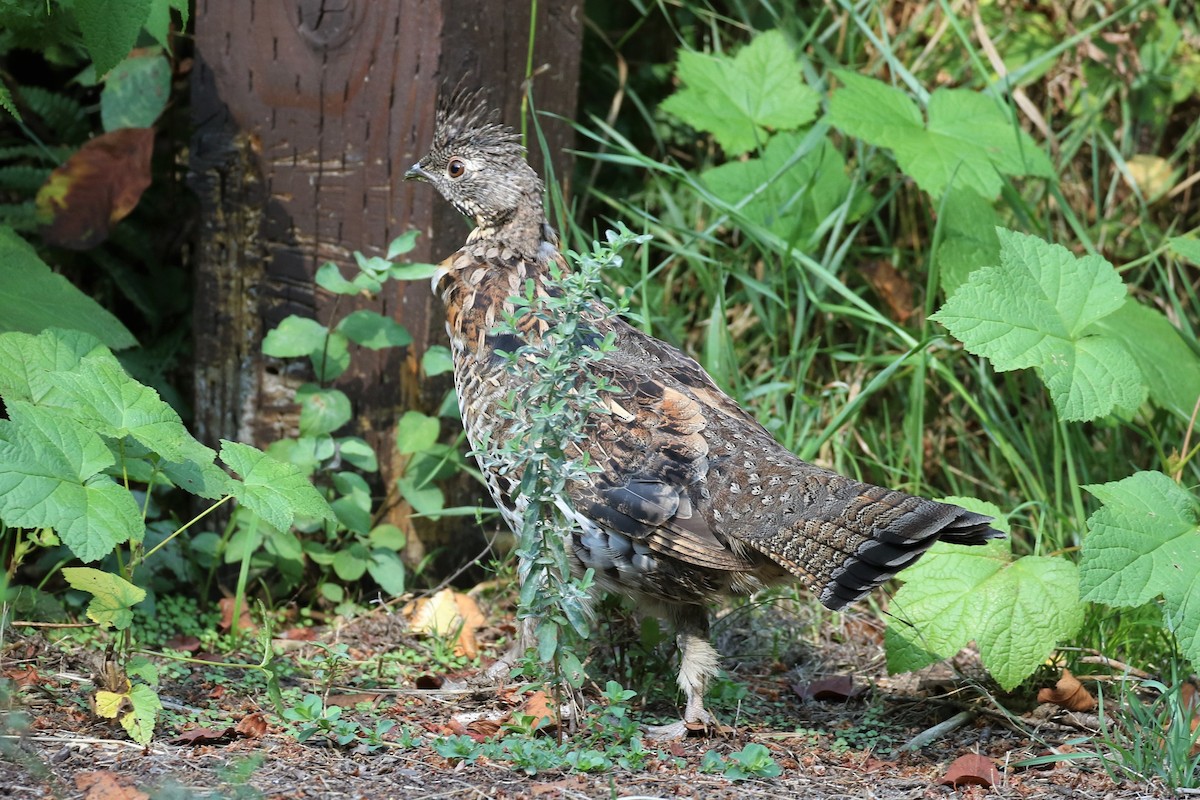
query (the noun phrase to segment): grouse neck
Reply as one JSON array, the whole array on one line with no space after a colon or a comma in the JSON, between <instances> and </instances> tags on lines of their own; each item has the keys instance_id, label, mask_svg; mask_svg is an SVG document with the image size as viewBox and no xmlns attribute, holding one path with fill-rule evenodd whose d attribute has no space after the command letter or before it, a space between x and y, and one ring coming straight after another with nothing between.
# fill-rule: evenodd
<instances>
[{"instance_id":1,"label":"grouse neck","mask_svg":"<svg viewBox=\"0 0 1200 800\"><path fill-rule=\"evenodd\" d=\"M481 215L475 216L476 227L469 236L468 242L488 241L507 249L532 262L538 261L543 242L548 240L547 233L550 229L545 217L540 191L528 193L507 218L486 219ZM556 245L557 237L551 233L550 241Z\"/></svg>"}]
</instances>

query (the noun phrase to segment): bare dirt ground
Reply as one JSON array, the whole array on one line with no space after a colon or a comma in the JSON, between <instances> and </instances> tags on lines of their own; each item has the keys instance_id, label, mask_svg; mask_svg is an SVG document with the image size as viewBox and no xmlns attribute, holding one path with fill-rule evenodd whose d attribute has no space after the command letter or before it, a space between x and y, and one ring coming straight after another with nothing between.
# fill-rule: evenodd
<instances>
[{"instance_id":1,"label":"bare dirt ground","mask_svg":"<svg viewBox=\"0 0 1200 800\"><path fill-rule=\"evenodd\" d=\"M510 763L482 758L471 762L439 755L432 745L436 736L464 732L464 721L486 716L522 694L511 687L463 688L461 680L479 672L479 666L441 675L419 663L387 680L371 679L372 658L415 645L399 612L382 611L348 623L313 629L317 641L346 643L356 666L326 686L328 701L366 730L383 718L397 723L376 747L339 747L320 735L300 744L265 696L237 671L193 666L164 671L159 691L166 707L149 747L135 745L119 727L92 714L86 700L99 669L94 655L49 644L45 634L8 633L0 671L19 687L10 709L22 712L25 723L15 728L10 714L0 749L0 797L129 800L139 798L827 798L914 800L921 798L1146 798L1171 796L1153 785L1114 782L1093 758L1030 766L1021 762L1047 754L1089 751L1092 743L1081 740L1095 720L1017 698L1002 709L980 681L962 677L973 669L969 653L956 666L938 665L918 674L887 677L877 621L868 616L813 617L814 611L771 605L741 609L716 628L728 671L745 696L713 706L731 730L719 737L645 743L652 753L641 769L578 773L562 765L529 774ZM702 767L710 749L726 757L750 743L762 744L782 770L777 777L736 781ZM981 784L950 786L942 782L953 761L970 753L984 756L997 770ZM312 678L311 658L321 650L312 641L291 645L281 660L307 659L308 668L283 677L283 686L302 686ZM904 747L915 736L966 710L965 722L912 751ZM674 712L660 698L632 713L665 718ZM485 664L493 641L509 623L480 631ZM663 687L673 685L674 674L666 668L660 676Z\"/></svg>"}]
</instances>

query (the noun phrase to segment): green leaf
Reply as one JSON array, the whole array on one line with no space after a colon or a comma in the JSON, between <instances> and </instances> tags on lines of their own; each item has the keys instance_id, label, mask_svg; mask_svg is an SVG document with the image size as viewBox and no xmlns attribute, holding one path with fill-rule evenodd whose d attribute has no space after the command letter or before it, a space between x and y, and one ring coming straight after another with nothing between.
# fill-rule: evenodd
<instances>
[{"instance_id":1,"label":"green leaf","mask_svg":"<svg viewBox=\"0 0 1200 800\"><path fill-rule=\"evenodd\" d=\"M1078 631L1083 619L1075 564L1062 557L1028 556L1013 560L1008 540L1000 540L977 548L937 543L918 563L899 575L904 584L893 598L892 609L898 618L888 626L886 642L889 672L916 670L938 659L951 657L973 640L977 643L983 663L1004 689L1010 690L1035 671L1060 641L1068 639Z\"/></svg>"},{"instance_id":2,"label":"green leaf","mask_svg":"<svg viewBox=\"0 0 1200 800\"><path fill-rule=\"evenodd\" d=\"M355 295L363 291L358 285L344 278L338 266L332 262L327 262L317 269L315 276L315 282L323 288L332 293L342 295Z\"/></svg>"},{"instance_id":3,"label":"green leaf","mask_svg":"<svg viewBox=\"0 0 1200 800\"><path fill-rule=\"evenodd\" d=\"M338 452L345 461L358 469L368 472L374 472L378 470L378 463L375 451L364 439L357 437L344 437L337 440Z\"/></svg>"},{"instance_id":4,"label":"green leaf","mask_svg":"<svg viewBox=\"0 0 1200 800\"><path fill-rule=\"evenodd\" d=\"M1176 255L1196 266L1200 266L1200 239L1189 236L1172 237L1168 241L1170 250Z\"/></svg>"},{"instance_id":5,"label":"green leaf","mask_svg":"<svg viewBox=\"0 0 1200 800\"><path fill-rule=\"evenodd\" d=\"M1103 333L1094 323L1118 310L1126 301L1126 289L1115 269L1100 256L1075 257L1064 247L1000 228L1000 266L978 269L932 318L947 327L970 352L988 358L999 372L1034 367L1045 382L1061 419L1087 421L1120 409L1135 410L1146 397L1146 388L1136 362L1121 342Z\"/></svg>"},{"instance_id":6,"label":"green leaf","mask_svg":"<svg viewBox=\"0 0 1200 800\"><path fill-rule=\"evenodd\" d=\"M267 333L262 342L262 352L269 356L283 358L307 356L323 349L329 332L326 327L315 320L309 318L292 315L282 320L279 325Z\"/></svg>"},{"instance_id":7,"label":"green leaf","mask_svg":"<svg viewBox=\"0 0 1200 800\"><path fill-rule=\"evenodd\" d=\"M25 400L39 404L53 388L51 373L73 370L85 356L103 354L108 352L97 338L79 331L49 329L37 335L16 332L0 333L0 395L7 400Z\"/></svg>"},{"instance_id":8,"label":"green leaf","mask_svg":"<svg viewBox=\"0 0 1200 800\"><path fill-rule=\"evenodd\" d=\"M1094 329L1122 345L1130 353L1140 370L1152 401L1186 419L1190 418L1200 393L1200 359L1164 314L1129 297L1118 310L1096 322Z\"/></svg>"},{"instance_id":9,"label":"green leaf","mask_svg":"<svg viewBox=\"0 0 1200 800\"><path fill-rule=\"evenodd\" d=\"M153 688L144 684L135 684L130 690L128 697L132 710L121 718L120 722L132 739L142 745L148 745L151 741L158 714L162 709L161 702Z\"/></svg>"},{"instance_id":10,"label":"green leaf","mask_svg":"<svg viewBox=\"0 0 1200 800\"><path fill-rule=\"evenodd\" d=\"M167 59L159 53L127 58L115 67L107 76L100 100L101 119L105 132L124 128L143 128L152 127L165 107L169 96L171 76L171 69Z\"/></svg>"},{"instance_id":11,"label":"green leaf","mask_svg":"<svg viewBox=\"0 0 1200 800\"><path fill-rule=\"evenodd\" d=\"M1161 472L1142 471L1116 482L1083 486L1104 504L1088 520L1089 534L1084 538L1080 572L1080 589L1085 600L1123 607L1139 606L1162 596L1165 620L1193 665L1200 664L1200 504L1196 498Z\"/></svg>"},{"instance_id":12,"label":"green leaf","mask_svg":"<svg viewBox=\"0 0 1200 800\"><path fill-rule=\"evenodd\" d=\"M296 400L300 405L299 432L304 436L315 436L331 433L349 422L352 417L351 402L344 392L336 389L323 389L314 384L305 384L296 391Z\"/></svg>"},{"instance_id":13,"label":"green leaf","mask_svg":"<svg viewBox=\"0 0 1200 800\"><path fill-rule=\"evenodd\" d=\"M348 547L338 551L334 554L333 565L334 571L342 581L351 582L359 580L367 571L370 555L366 547L358 543L353 543Z\"/></svg>"},{"instance_id":14,"label":"green leaf","mask_svg":"<svg viewBox=\"0 0 1200 800\"><path fill-rule=\"evenodd\" d=\"M333 501L330 505L339 523L348 530L365 536L370 531L371 517L369 503L367 508L363 508L361 503L350 497L341 497Z\"/></svg>"},{"instance_id":15,"label":"green leaf","mask_svg":"<svg viewBox=\"0 0 1200 800\"><path fill-rule=\"evenodd\" d=\"M119 320L62 276L54 273L37 255L35 250L10 228L0 225L0 286L5 287L0 293L0 332L17 331L35 334L54 327L67 327L88 333L115 350L135 346L138 342Z\"/></svg>"},{"instance_id":16,"label":"green leaf","mask_svg":"<svg viewBox=\"0 0 1200 800\"><path fill-rule=\"evenodd\" d=\"M85 45L94 63L96 75L102 77L124 59L135 45L138 35L150 16L151 0L75 0L73 10L80 27Z\"/></svg>"},{"instance_id":17,"label":"green leaf","mask_svg":"<svg viewBox=\"0 0 1200 800\"><path fill-rule=\"evenodd\" d=\"M453 363L449 348L443 345L433 345L426 350L422 357L422 370L427 378L453 371Z\"/></svg>"},{"instance_id":18,"label":"green leaf","mask_svg":"<svg viewBox=\"0 0 1200 800\"><path fill-rule=\"evenodd\" d=\"M437 265L424 263L393 264L388 270L388 274L393 280L407 281L428 280L437 272Z\"/></svg>"},{"instance_id":19,"label":"green leaf","mask_svg":"<svg viewBox=\"0 0 1200 800\"><path fill-rule=\"evenodd\" d=\"M956 187L950 189L939 203L940 238L935 255L940 274L940 285L946 297L953 295L975 269L999 262L1000 246L996 231L999 219L992 202L971 189Z\"/></svg>"},{"instance_id":20,"label":"green leaf","mask_svg":"<svg viewBox=\"0 0 1200 800\"><path fill-rule=\"evenodd\" d=\"M170 11L174 8L180 15L180 30L187 30L189 15L189 0L151 0L151 7L144 27L165 50L171 45L169 37L171 20Z\"/></svg>"},{"instance_id":21,"label":"green leaf","mask_svg":"<svg viewBox=\"0 0 1200 800\"><path fill-rule=\"evenodd\" d=\"M444 508L445 502L443 492L435 485L420 486L415 480L406 476L398 479L397 484L402 496L411 504L415 511L421 514L436 516L436 514Z\"/></svg>"},{"instance_id":22,"label":"green leaf","mask_svg":"<svg viewBox=\"0 0 1200 800\"><path fill-rule=\"evenodd\" d=\"M410 410L404 413L398 422L396 436L397 446L400 453L406 455L428 450L436 443L440 433L440 423L437 418L428 416L420 412Z\"/></svg>"},{"instance_id":23,"label":"green leaf","mask_svg":"<svg viewBox=\"0 0 1200 800\"><path fill-rule=\"evenodd\" d=\"M330 333L325 347L314 351L309 356L315 375L319 381L327 383L333 381L348 369L350 362L350 358L347 338L342 332L334 330Z\"/></svg>"},{"instance_id":24,"label":"green leaf","mask_svg":"<svg viewBox=\"0 0 1200 800\"><path fill-rule=\"evenodd\" d=\"M399 528L393 524L383 523L372 529L369 534L368 541L372 546L386 548L398 552L405 547L407 539L406 534Z\"/></svg>"},{"instance_id":25,"label":"green leaf","mask_svg":"<svg viewBox=\"0 0 1200 800\"><path fill-rule=\"evenodd\" d=\"M1003 184L1000 174L1054 177L1053 165L1029 135L1023 132L993 99L971 90L939 88L929 97L927 125L917 106L905 93L880 81L845 71L836 71L844 86L836 91L829 102L830 122L847 134L874 145L893 150L900 168L928 193L937 197L953 184L969 188L987 198L997 197Z\"/></svg>"},{"instance_id":26,"label":"green leaf","mask_svg":"<svg viewBox=\"0 0 1200 800\"><path fill-rule=\"evenodd\" d=\"M352 341L362 346L375 350L387 347L397 347L406 346L412 342L412 337L404 327L392 319L370 310L360 309L346 316L336 327Z\"/></svg>"},{"instance_id":27,"label":"green leaf","mask_svg":"<svg viewBox=\"0 0 1200 800\"><path fill-rule=\"evenodd\" d=\"M701 176L703 183L731 208L741 205L736 213L769 229L786 240L808 245L820 225L844 203L850 190L850 182L845 171L845 162L840 152L824 137L813 148L805 150L806 138L803 134L786 132L772 137L759 157L730 162L709 170Z\"/></svg>"},{"instance_id":28,"label":"green leaf","mask_svg":"<svg viewBox=\"0 0 1200 800\"><path fill-rule=\"evenodd\" d=\"M6 401L9 420L0 420L0 517L8 526L22 528L53 528L76 556L85 562L97 561L110 553L115 546L131 539L140 542L145 530L140 510L131 493L101 473L115 461L99 435L57 412L20 401Z\"/></svg>"},{"instance_id":29,"label":"green leaf","mask_svg":"<svg viewBox=\"0 0 1200 800\"><path fill-rule=\"evenodd\" d=\"M290 464L283 463L249 445L223 440L220 455L223 461L242 477L242 483L233 485L233 492L240 503L277 529L286 530L291 527L296 515L334 521L334 515L328 504L301 470Z\"/></svg>"},{"instance_id":30,"label":"green leaf","mask_svg":"<svg viewBox=\"0 0 1200 800\"><path fill-rule=\"evenodd\" d=\"M370 561L367 568L368 572L384 592L393 596L404 594L406 587L406 571L403 563L399 556L392 549L378 548L372 548L370 555Z\"/></svg>"},{"instance_id":31,"label":"green leaf","mask_svg":"<svg viewBox=\"0 0 1200 800\"><path fill-rule=\"evenodd\" d=\"M397 237L390 243L385 257L387 261L393 261L401 255L407 254L415 247L416 241L419 234L418 230L412 229Z\"/></svg>"},{"instance_id":32,"label":"green leaf","mask_svg":"<svg viewBox=\"0 0 1200 800\"><path fill-rule=\"evenodd\" d=\"M819 99L818 94L804 83L800 64L787 37L781 31L773 30L759 34L734 57L680 50L676 74L685 87L663 101L660 107L698 130L710 132L729 156L738 155L765 143L768 130L792 130L807 124L815 118Z\"/></svg>"},{"instance_id":33,"label":"green leaf","mask_svg":"<svg viewBox=\"0 0 1200 800\"><path fill-rule=\"evenodd\" d=\"M94 595L86 610L87 617L104 627L112 626L120 631L128 627L133 621L132 607L146 598L146 591L117 575L88 567L67 567L62 569L63 578L74 588Z\"/></svg>"}]
</instances>

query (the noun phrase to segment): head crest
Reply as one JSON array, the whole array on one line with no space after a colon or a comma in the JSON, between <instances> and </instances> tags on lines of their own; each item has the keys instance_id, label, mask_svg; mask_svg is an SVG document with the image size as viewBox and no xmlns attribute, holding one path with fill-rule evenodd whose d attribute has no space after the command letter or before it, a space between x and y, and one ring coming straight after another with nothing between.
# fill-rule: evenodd
<instances>
[{"instance_id":1,"label":"head crest","mask_svg":"<svg viewBox=\"0 0 1200 800\"><path fill-rule=\"evenodd\" d=\"M443 89L438 103L434 136L434 150L453 151L468 143L474 147L489 150L520 150L519 138L513 130L500 122L498 109L489 107L486 96L482 89L468 89L461 83L452 90Z\"/></svg>"}]
</instances>

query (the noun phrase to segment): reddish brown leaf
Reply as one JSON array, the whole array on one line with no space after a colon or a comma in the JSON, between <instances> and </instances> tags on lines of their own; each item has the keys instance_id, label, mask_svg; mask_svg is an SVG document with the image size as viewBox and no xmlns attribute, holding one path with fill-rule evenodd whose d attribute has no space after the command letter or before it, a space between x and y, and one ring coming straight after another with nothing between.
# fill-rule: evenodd
<instances>
[{"instance_id":1,"label":"reddish brown leaf","mask_svg":"<svg viewBox=\"0 0 1200 800\"><path fill-rule=\"evenodd\" d=\"M1200 724L1200 692L1193 682L1189 681L1184 683L1181 689L1180 704L1184 712L1190 719L1190 730L1194 736ZM1196 740L1189 753L1193 757L1200 755L1200 740Z\"/></svg>"},{"instance_id":2,"label":"reddish brown leaf","mask_svg":"<svg viewBox=\"0 0 1200 800\"><path fill-rule=\"evenodd\" d=\"M199 651L202 645L199 639L194 636L186 636L181 634L170 639L164 643L164 647L180 652L193 653Z\"/></svg>"},{"instance_id":3,"label":"reddish brown leaf","mask_svg":"<svg viewBox=\"0 0 1200 800\"><path fill-rule=\"evenodd\" d=\"M221 620L217 623L221 631L229 631L232 625L235 602L235 597L224 597L219 600L219 604L222 614ZM243 600L239 614L237 629L248 632L255 632L257 628L250 617L247 601Z\"/></svg>"},{"instance_id":4,"label":"reddish brown leaf","mask_svg":"<svg viewBox=\"0 0 1200 800\"><path fill-rule=\"evenodd\" d=\"M1067 710L1079 712L1092 711L1097 705L1097 701L1069 671L1064 669L1054 689L1046 688L1039 690L1037 697L1038 703L1053 703Z\"/></svg>"},{"instance_id":5,"label":"reddish brown leaf","mask_svg":"<svg viewBox=\"0 0 1200 800\"><path fill-rule=\"evenodd\" d=\"M17 687L37 686L41 681L40 677L35 667L30 666L25 669L14 669L6 670L3 674L8 678L14 682Z\"/></svg>"},{"instance_id":6,"label":"reddish brown leaf","mask_svg":"<svg viewBox=\"0 0 1200 800\"><path fill-rule=\"evenodd\" d=\"M369 703L375 705L379 703L383 696L376 693L348 693L344 694L332 694L326 697L326 704L346 708L352 708L360 703Z\"/></svg>"},{"instance_id":7,"label":"reddish brown leaf","mask_svg":"<svg viewBox=\"0 0 1200 800\"><path fill-rule=\"evenodd\" d=\"M980 785L989 788L1001 782L1001 776L992 760L981 755L972 753L960 757L951 764L943 778L938 782L942 785L956 786L967 785Z\"/></svg>"},{"instance_id":8,"label":"reddish brown leaf","mask_svg":"<svg viewBox=\"0 0 1200 800\"><path fill-rule=\"evenodd\" d=\"M173 741L174 743L188 745L209 744L232 740L236 730L231 726L218 731L208 727L199 727L189 729L179 734Z\"/></svg>"},{"instance_id":9,"label":"reddish brown leaf","mask_svg":"<svg viewBox=\"0 0 1200 800\"><path fill-rule=\"evenodd\" d=\"M860 268L865 278L886 305L892 318L903 325L913 313L913 288L909 280L888 261L876 261L864 264Z\"/></svg>"},{"instance_id":10,"label":"reddish brown leaf","mask_svg":"<svg viewBox=\"0 0 1200 800\"><path fill-rule=\"evenodd\" d=\"M831 702L845 702L862 694L865 690L865 686L854 686L853 676L844 675L818 679L804 684L793 684L793 690L801 699Z\"/></svg>"},{"instance_id":11,"label":"reddish brown leaf","mask_svg":"<svg viewBox=\"0 0 1200 800\"><path fill-rule=\"evenodd\" d=\"M301 641L315 641L318 637L318 632L316 628L310 627L294 627L281 632L274 638Z\"/></svg>"},{"instance_id":12,"label":"reddish brown leaf","mask_svg":"<svg viewBox=\"0 0 1200 800\"><path fill-rule=\"evenodd\" d=\"M70 249L83 250L96 246L107 238L110 227L130 213L151 181L151 157L154 140L154 128L126 128L112 131L96 137L86 143L62 165L55 170L39 191L36 200L39 218L44 222L43 236L48 243Z\"/></svg>"},{"instance_id":13,"label":"reddish brown leaf","mask_svg":"<svg viewBox=\"0 0 1200 800\"><path fill-rule=\"evenodd\" d=\"M266 721L265 716L262 712L256 712L248 715L239 721L235 727L235 731L243 737L254 739L261 738L268 731L268 725Z\"/></svg>"},{"instance_id":14,"label":"reddish brown leaf","mask_svg":"<svg viewBox=\"0 0 1200 800\"><path fill-rule=\"evenodd\" d=\"M435 690L441 688L444 682L443 677L427 673L419 675L414 678L414 684L418 689L427 690Z\"/></svg>"},{"instance_id":15,"label":"reddish brown leaf","mask_svg":"<svg viewBox=\"0 0 1200 800\"><path fill-rule=\"evenodd\" d=\"M85 793L84 800L148 800L149 795L130 785L131 779L117 775L109 771L82 772L75 776L76 787Z\"/></svg>"},{"instance_id":16,"label":"reddish brown leaf","mask_svg":"<svg viewBox=\"0 0 1200 800\"><path fill-rule=\"evenodd\" d=\"M543 691L535 691L528 694L522 706L515 714L521 714L531 716L536 719L535 728L543 731L552 729L557 723L557 714L551 698Z\"/></svg>"},{"instance_id":17,"label":"reddish brown leaf","mask_svg":"<svg viewBox=\"0 0 1200 800\"><path fill-rule=\"evenodd\" d=\"M465 726L468 734L477 741L483 741L494 736L499 732L501 725L501 721L492 719L481 718L472 721Z\"/></svg>"}]
</instances>

